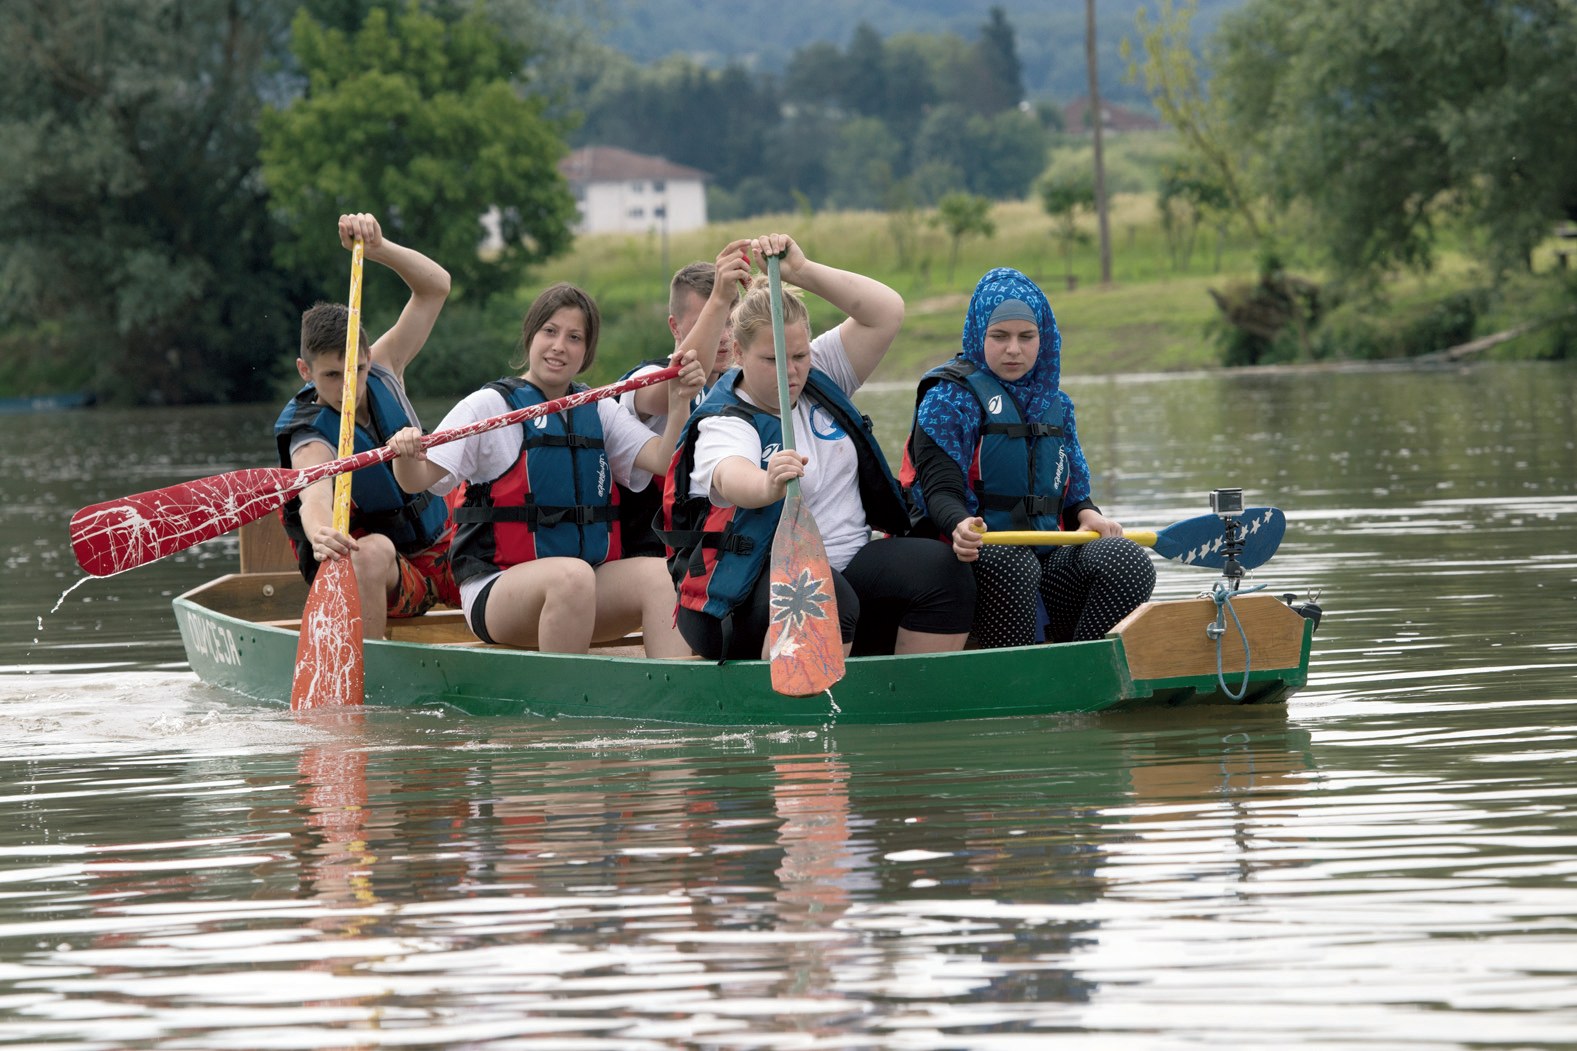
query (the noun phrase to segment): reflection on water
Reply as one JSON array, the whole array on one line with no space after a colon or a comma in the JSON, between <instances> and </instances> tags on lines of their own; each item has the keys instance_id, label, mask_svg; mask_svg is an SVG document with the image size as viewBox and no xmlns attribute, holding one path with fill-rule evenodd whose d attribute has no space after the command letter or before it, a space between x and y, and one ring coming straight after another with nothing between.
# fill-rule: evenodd
<instances>
[{"instance_id":1,"label":"reflection on water","mask_svg":"<svg viewBox=\"0 0 1577 1051\"><path fill-rule=\"evenodd\" d=\"M0 1028L14 1044L81 1048L666 1047L1194 1047L1568 1047L1577 1044L1577 722L1574 718L1574 371L1511 366L1460 371L1091 381L1075 388L1083 435L1109 509L1134 526L1201 514L1204 491L1230 484L1289 511L1283 551L1250 582L1323 597L1310 686L1284 707L773 733L471 719L440 710L300 719L204 688L184 672L168 598L233 564L225 542L73 591L56 614L44 613L75 579L63 524L76 505L251 463L269 412L90 413L31 421L54 470L5 443L6 598L0 702L9 733L0 754ZM866 398L895 448L907 390L874 390ZM1161 593L1191 595L1209 580L1166 564Z\"/></svg>"}]
</instances>

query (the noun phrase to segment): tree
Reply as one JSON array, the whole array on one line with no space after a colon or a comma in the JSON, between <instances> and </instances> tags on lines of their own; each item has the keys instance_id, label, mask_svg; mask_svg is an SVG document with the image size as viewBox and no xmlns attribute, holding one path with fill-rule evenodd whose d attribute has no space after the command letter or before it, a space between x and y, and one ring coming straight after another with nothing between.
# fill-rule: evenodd
<instances>
[{"instance_id":1,"label":"tree","mask_svg":"<svg viewBox=\"0 0 1577 1051\"><path fill-rule=\"evenodd\" d=\"M58 4L42 0L10 0L0 8L0 329L7 363L59 371L55 362L9 360L41 353L69 364L68 380L110 399L168 402L251 400L267 390L261 367L293 341L289 281L271 262L276 231L256 177L258 91L288 12L275 0L201 0L152 6L132 0Z\"/></svg>"},{"instance_id":2,"label":"tree","mask_svg":"<svg viewBox=\"0 0 1577 1051\"><path fill-rule=\"evenodd\" d=\"M1236 213L1256 242L1267 236L1259 196L1253 187L1250 158L1254 157L1253 144L1242 141L1230 128L1221 102L1210 94L1191 41L1191 26L1199 0L1184 0L1177 6L1170 0L1159 0L1159 11L1153 20L1143 7L1135 19L1145 59L1140 63L1126 38L1121 52L1128 65L1128 79L1143 79L1146 91L1165 122L1177 131L1197 170L1223 190Z\"/></svg>"},{"instance_id":3,"label":"tree","mask_svg":"<svg viewBox=\"0 0 1577 1051\"><path fill-rule=\"evenodd\" d=\"M990 9L988 21L981 27L980 36L975 49L979 66L976 103L981 114L988 115L1004 110L1016 108L1024 96L1021 64L1017 55L1014 30L1001 6L994 6Z\"/></svg>"},{"instance_id":4,"label":"tree","mask_svg":"<svg viewBox=\"0 0 1577 1051\"><path fill-rule=\"evenodd\" d=\"M938 203L938 212L934 222L949 235L950 247L948 282L952 282L961 243L964 237L975 234L989 238L995 234L995 224L989 217L991 201L987 198L965 193L952 193L943 197Z\"/></svg>"},{"instance_id":5,"label":"tree","mask_svg":"<svg viewBox=\"0 0 1577 1051\"><path fill-rule=\"evenodd\" d=\"M894 181L903 153L901 145L883 122L873 118L859 118L844 123L837 131L835 143L828 153L829 202L832 207L846 209L879 209Z\"/></svg>"},{"instance_id":6,"label":"tree","mask_svg":"<svg viewBox=\"0 0 1577 1051\"><path fill-rule=\"evenodd\" d=\"M1173 268L1186 271L1189 267L1196 236L1201 225L1213 221L1217 227L1217 269L1219 265L1221 242L1220 233L1230 212L1226 192L1208 174L1190 167L1187 163L1167 162L1162 167L1157 199L1162 228L1167 240Z\"/></svg>"},{"instance_id":7,"label":"tree","mask_svg":"<svg viewBox=\"0 0 1577 1051\"><path fill-rule=\"evenodd\" d=\"M1053 237L1057 240L1065 265L1065 281L1070 290L1076 285L1072 267L1072 251L1075 246L1089 243L1091 236L1077 225L1080 212L1095 210L1096 199L1092 179L1087 172L1073 177L1049 175L1038 183L1038 191L1043 210L1053 219Z\"/></svg>"},{"instance_id":8,"label":"tree","mask_svg":"<svg viewBox=\"0 0 1577 1051\"><path fill-rule=\"evenodd\" d=\"M569 243L575 204L555 164L565 151L561 128L543 116L544 99L522 96L515 84L530 54L487 16L485 6L443 7L447 20L412 3L393 14L374 6L354 36L322 26L303 10L292 23L293 49L309 83L305 95L263 115L264 172L275 206L296 235L281 245L280 262L328 281L343 268L343 252L329 232L338 213L376 207L391 238L420 247L451 270L459 293L483 297L518 286L529 266L561 252ZM488 258L478 254L484 238L483 215L496 208L503 242Z\"/></svg>"},{"instance_id":9,"label":"tree","mask_svg":"<svg viewBox=\"0 0 1577 1051\"><path fill-rule=\"evenodd\" d=\"M1532 248L1577 199L1577 136L1571 135L1571 107L1577 96L1577 5L1570 0L1446 0L1431 4L1372 4L1359 0L1255 0L1224 22L1216 83L1236 134L1266 159L1265 184L1281 205L1302 204L1311 212L1310 236L1342 274L1371 277L1398 266L1430 267L1441 220L1455 217L1479 235L1484 256L1498 270L1527 266Z\"/></svg>"},{"instance_id":10,"label":"tree","mask_svg":"<svg viewBox=\"0 0 1577 1051\"><path fill-rule=\"evenodd\" d=\"M915 141L912 156L913 171L945 169L958 171L963 179L957 188L995 199L1021 198L1045 166L1051 137L1035 117L1014 109L988 117L969 114L964 107L949 103L935 107L923 122Z\"/></svg>"}]
</instances>

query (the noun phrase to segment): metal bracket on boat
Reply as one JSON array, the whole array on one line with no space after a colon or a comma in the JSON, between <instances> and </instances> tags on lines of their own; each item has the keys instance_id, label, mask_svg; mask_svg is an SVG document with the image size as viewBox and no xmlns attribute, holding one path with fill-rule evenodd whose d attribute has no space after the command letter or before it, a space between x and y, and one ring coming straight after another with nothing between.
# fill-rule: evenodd
<instances>
[{"instance_id":1,"label":"metal bracket on boat","mask_svg":"<svg viewBox=\"0 0 1577 1051\"><path fill-rule=\"evenodd\" d=\"M1239 589L1245 571L1237 556L1243 552L1245 545L1245 532L1242 524L1237 517L1243 513L1243 490L1239 488L1224 488L1213 490L1210 494L1210 504L1212 512L1221 517L1223 524L1223 537L1219 552L1224 556L1223 577L1234 593Z\"/></svg>"},{"instance_id":2,"label":"metal bracket on boat","mask_svg":"<svg viewBox=\"0 0 1577 1051\"><path fill-rule=\"evenodd\" d=\"M1323 611L1318 602L1321 592L1315 589L1308 598L1299 602L1296 595L1292 593L1283 594L1280 599L1295 612L1306 619L1312 621L1317 632L1322 617Z\"/></svg>"}]
</instances>

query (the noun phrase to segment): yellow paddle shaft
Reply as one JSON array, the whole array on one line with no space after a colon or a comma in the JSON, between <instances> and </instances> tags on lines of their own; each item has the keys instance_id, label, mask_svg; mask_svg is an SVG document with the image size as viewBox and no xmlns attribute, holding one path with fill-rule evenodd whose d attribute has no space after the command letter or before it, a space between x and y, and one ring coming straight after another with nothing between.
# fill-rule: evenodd
<instances>
[{"instance_id":1,"label":"yellow paddle shaft","mask_svg":"<svg viewBox=\"0 0 1577 1051\"><path fill-rule=\"evenodd\" d=\"M343 458L354 452L354 436L359 360L359 344L364 243L358 236L353 247L347 322L347 331L338 446L338 455ZM350 522L351 474L345 473L336 476L333 492L333 527L341 533L348 533Z\"/></svg>"},{"instance_id":2,"label":"yellow paddle shaft","mask_svg":"<svg viewBox=\"0 0 1577 1051\"><path fill-rule=\"evenodd\" d=\"M984 544L999 545L1050 546L1065 546L1083 544L1099 538L1099 534L1090 530L1078 531L999 531L986 533L983 538ZM1158 539L1154 530L1124 530L1122 536L1142 546L1153 547Z\"/></svg>"}]
</instances>

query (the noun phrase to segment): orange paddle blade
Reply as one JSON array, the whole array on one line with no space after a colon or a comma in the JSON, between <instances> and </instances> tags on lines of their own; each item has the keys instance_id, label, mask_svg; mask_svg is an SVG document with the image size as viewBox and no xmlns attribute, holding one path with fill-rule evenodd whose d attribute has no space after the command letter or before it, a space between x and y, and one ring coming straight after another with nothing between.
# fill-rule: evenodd
<instances>
[{"instance_id":1,"label":"orange paddle blade","mask_svg":"<svg viewBox=\"0 0 1577 1051\"><path fill-rule=\"evenodd\" d=\"M844 676L844 657L832 573L816 523L794 487L785 499L782 514L774 537L770 567L771 620L768 630L771 679L774 691L787 696L812 696L825 691Z\"/></svg>"},{"instance_id":2,"label":"orange paddle blade","mask_svg":"<svg viewBox=\"0 0 1577 1051\"><path fill-rule=\"evenodd\" d=\"M349 558L324 563L315 577L303 611L291 700L292 710L362 704L364 685L363 640L359 587Z\"/></svg>"}]
</instances>

